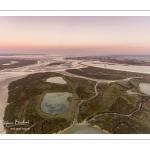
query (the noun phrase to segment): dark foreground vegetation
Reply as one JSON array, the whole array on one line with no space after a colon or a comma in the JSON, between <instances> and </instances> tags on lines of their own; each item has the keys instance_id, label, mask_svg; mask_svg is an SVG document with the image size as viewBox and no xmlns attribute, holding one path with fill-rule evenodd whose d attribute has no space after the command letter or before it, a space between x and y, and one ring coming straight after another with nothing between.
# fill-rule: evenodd
<instances>
[{"instance_id":1,"label":"dark foreground vegetation","mask_svg":"<svg viewBox=\"0 0 150 150\"><path fill-rule=\"evenodd\" d=\"M109 84L105 83L101 83L98 87L99 95L94 99L88 102L82 104L80 108L80 112L78 118L78 122L81 122L86 119L89 124L89 125L93 126L95 125L99 127L103 130L110 132L108 133L127 134L146 134L150 133L150 96L141 93L138 86L140 82L150 83L148 80L144 79L131 79L133 80L113 83Z\"/></svg>"},{"instance_id":2,"label":"dark foreground vegetation","mask_svg":"<svg viewBox=\"0 0 150 150\"><path fill-rule=\"evenodd\" d=\"M75 111L78 104L81 100L81 98L85 99L92 96L93 94L95 82L88 82L87 80L75 78L67 77L61 75L57 73L52 73L54 72L48 73L49 72L45 73L40 73L29 75L27 77L11 82L8 88L9 91L8 96L8 106L6 107L4 119L5 121L14 122L15 122L15 120L23 121L24 118L26 122L27 121L29 120L29 124L23 125L11 125L5 126L7 134L8 133L36 133L40 134L45 133L56 133L59 131L64 129L69 126L72 122L74 118ZM70 108L68 112L66 113L59 114L53 115L45 113L41 110L41 102L45 94L51 92L71 92L74 96L70 99L69 100L70 104ZM58 76L62 76L67 83L66 85L58 84L57 84L46 82L46 79L50 77L56 77ZM81 91L78 90L81 89ZM26 129L29 128L29 130Z\"/></svg>"}]
</instances>

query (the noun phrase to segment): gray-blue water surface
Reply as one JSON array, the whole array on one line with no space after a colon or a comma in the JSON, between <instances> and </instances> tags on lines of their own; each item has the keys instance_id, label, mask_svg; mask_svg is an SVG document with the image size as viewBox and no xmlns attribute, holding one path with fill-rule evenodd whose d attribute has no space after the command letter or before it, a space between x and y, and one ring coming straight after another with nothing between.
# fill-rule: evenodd
<instances>
[{"instance_id":1,"label":"gray-blue water surface","mask_svg":"<svg viewBox=\"0 0 150 150\"><path fill-rule=\"evenodd\" d=\"M70 102L67 99L70 97L72 97L72 93L66 92L56 92L54 93L46 93L44 97L43 96L43 101L41 103L41 107L42 111L46 113L53 114L53 115L56 114L68 112L69 108L69 106Z\"/></svg>"}]
</instances>

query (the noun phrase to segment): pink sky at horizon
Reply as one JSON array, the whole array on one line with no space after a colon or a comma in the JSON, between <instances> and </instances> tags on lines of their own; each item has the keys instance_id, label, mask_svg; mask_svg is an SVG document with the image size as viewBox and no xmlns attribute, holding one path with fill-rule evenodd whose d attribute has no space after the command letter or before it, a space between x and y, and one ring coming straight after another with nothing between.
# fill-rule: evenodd
<instances>
[{"instance_id":1,"label":"pink sky at horizon","mask_svg":"<svg viewBox=\"0 0 150 150\"><path fill-rule=\"evenodd\" d=\"M133 54L150 54L150 17L122 17L104 17L100 16L82 17L51 17L53 16L47 17L0 17L0 53L49 53L72 54L76 53L87 54Z\"/></svg>"}]
</instances>

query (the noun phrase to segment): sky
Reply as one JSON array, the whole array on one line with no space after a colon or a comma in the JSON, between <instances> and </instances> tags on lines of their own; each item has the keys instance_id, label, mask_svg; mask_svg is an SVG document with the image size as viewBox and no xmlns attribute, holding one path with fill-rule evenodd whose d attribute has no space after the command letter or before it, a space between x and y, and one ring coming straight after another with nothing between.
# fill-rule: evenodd
<instances>
[{"instance_id":1,"label":"sky","mask_svg":"<svg viewBox=\"0 0 150 150\"><path fill-rule=\"evenodd\" d=\"M83 16L85 17L79 16L34 16L36 17L28 16L29 17L21 16L14 16L10 17L6 16L0 16L0 53L36 53L40 54L44 53L53 54L70 54L72 55L77 54L81 55L88 54L92 55L111 54L135 54L150 55L150 16L134 16L136 17L128 16Z\"/></svg>"}]
</instances>

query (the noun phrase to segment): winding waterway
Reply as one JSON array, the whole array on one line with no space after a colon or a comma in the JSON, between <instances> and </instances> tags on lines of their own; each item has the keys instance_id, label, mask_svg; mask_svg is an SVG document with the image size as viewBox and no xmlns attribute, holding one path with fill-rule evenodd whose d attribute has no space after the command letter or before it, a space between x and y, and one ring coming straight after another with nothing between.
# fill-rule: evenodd
<instances>
[{"instance_id":1,"label":"winding waterway","mask_svg":"<svg viewBox=\"0 0 150 150\"><path fill-rule=\"evenodd\" d=\"M77 122L77 118L79 113L79 109L81 105L85 102L89 101L95 98L95 96L96 98L98 94L97 87L99 83L100 82L97 82L94 88L95 94L95 95L90 98L86 100L81 100L81 102L79 103L77 108L76 111L74 119L74 124L78 123Z\"/></svg>"}]
</instances>

